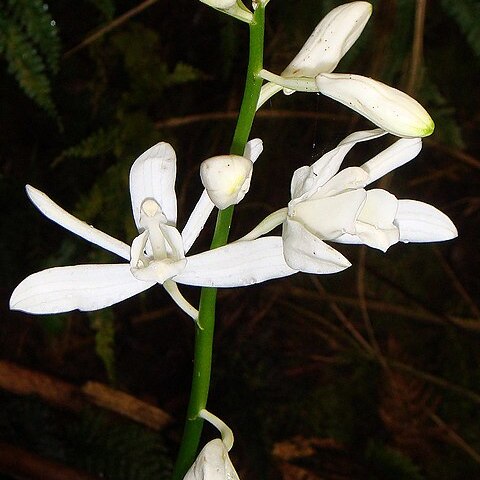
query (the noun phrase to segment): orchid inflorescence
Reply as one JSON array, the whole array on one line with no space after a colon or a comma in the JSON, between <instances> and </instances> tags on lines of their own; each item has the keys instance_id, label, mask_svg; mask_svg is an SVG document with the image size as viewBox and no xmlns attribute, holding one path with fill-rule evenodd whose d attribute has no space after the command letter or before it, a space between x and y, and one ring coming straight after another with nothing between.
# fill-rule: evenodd
<instances>
[{"instance_id":1,"label":"orchid inflorescence","mask_svg":"<svg viewBox=\"0 0 480 480\"><path fill-rule=\"evenodd\" d=\"M90 311L110 306L159 284L163 286L180 308L198 323L198 310L185 299L178 288L178 284L206 287L241 287L302 272L317 274L332 274L350 267L350 261L329 243L363 244L384 251L397 242L428 242L452 239L457 235L456 227L447 216L429 204L413 200L399 199L382 188L366 188L381 177L414 159L422 149L422 138L432 133L434 124L426 110L414 99L402 92L369 78L351 74L333 73L341 59L361 34L372 12L369 2L358 1L339 6L330 12L319 24L298 54L279 76L261 68L257 75L267 81L262 87L256 109L279 91L289 95L297 91L321 93L345 105L370 120L378 128L352 133L311 165L298 168L292 175L291 198L287 205L269 215L242 238L215 249L192 255L187 254L216 206L220 211L240 202L248 192L255 162L263 151L263 142L257 138L248 142L242 155L222 155L206 159L200 166L201 179L205 189L181 232L177 227L177 201L175 192L176 154L171 145L161 142L148 149L133 163L130 173L130 192L133 218L139 233L130 246L72 216L40 191L30 186L26 187L29 198L45 216L84 239L121 257L123 263L71 266L51 268L29 276L17 286L11 297L10 308L36 314L67 312L75 309ZM228 458L225 441L215 440L205 446L184 479L213 479L238 478ZM401 137L387 148L357 167L340 168L344 159L357 143L370 141L387 134ZM254 0L251 11L239 0L200 0L205 4L247 23L253 22L255 8L264 8L268 0ZM280 235L270 234L279 225L282 230ZM208 421L217 418L204 412Z\"/></svg>"}]
</instances>

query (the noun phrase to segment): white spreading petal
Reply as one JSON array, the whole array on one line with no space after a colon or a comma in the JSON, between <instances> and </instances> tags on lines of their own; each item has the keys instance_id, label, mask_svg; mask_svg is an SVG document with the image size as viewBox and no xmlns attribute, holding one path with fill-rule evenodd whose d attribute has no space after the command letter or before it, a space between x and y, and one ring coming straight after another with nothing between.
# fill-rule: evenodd
<instances>
[{"instance_id":1,"label":"white spreading petal","mask_svg":"<svg viewBox=\"0 0 480 480\"><path fill-rule=\"evenodd\" d=\"M204 190L189 218L182 232L182 236L185 253L187 253L199 235L215 206L208 195L207 191Z\"/></svg>"},{"instance_id":2,"label":"white spreading petal","mask_svg":"<svg viewBox=\"0 0 480 480\"><path fill-rule=\"evenodd\" d=\"M296 270L291 269L285 262L282 245L282 237L270 236L250 241L238 241L219 248L188 257L186 266L183 272L173 278L174 282L197 286L222 287L232 287L245 286L262 282L270 279L283 277L295 274Z\"/></svg>"},{"instance_id":3,"label":"white spreading petal","mask_svg":"<svg viewBox=\"0 0 480 480\"><path fill-rule=\"evenodd\" d=\"M240 480L228 455L228 450L220 438L209 441L200 452L195 461L186 474L183 480Z\"/></svg>"},{"instance_id":4,"label":"white spreading petal","mask_svg":"<svg viewBox=\"0 0 480 480\"><path fill-rule=\"evenodd\" d=\"M367 185L382 177L392 171L404 165L417 156L421 150L422 146L422 142L421 138L401 138L389 147L362 165L361 168L367 172L369 177Z\"/></svg>"},{"instance_id":5,"label":"white spreading petal","mask_svg":"<svg viewBox=\"0 0 480 480\"><path fill-rule=\"evenodd\" d=\"M126 260L130 260L130 247L126 244L82 221L67 212L49 198L47 195L31 186L27 184L26 191L28 196L34 205L48 218L68 230L84 239L109 251L118 255Z\"/></svg>"},{"instance_id":6,"label":"white spreading petal","mask_svg":"<svg viewBox=\"0 0 480 480\"><path fill-rule=\"evenodd\" d=\"M357 112L388 132L401 137L424 137L430 135L434 129L434 122L424 108L415 100L403 92L367 77L349 74L333 74L321 74L316 77L316 84L321 93L343 104Z\"/></svg>"},{"instance_id":7,"label":"white spreading petal","mask_svg":"<svg viewBox=\"0 0 480 480\"><path fill-rule=\"evenodd\" d=\"M248 191L250 184L253 168L253 164L250 159L236 155L223 155L210 158L202 162L200 169L200 174L202 182L212 202L221 210L233 205L238 204L244 197Z\"/></svg>"},{"instance_id":8,"label":"white spreading petal","mask_svg":"<svg viewBox=\"0 0 480 480\"><path fill-rule=\"evenodd\" d=\"M374 139L386 134L385 130L380 129L354 132L341 141L336 148L330 151L325 154L311 166L305 166L296 170L293 175L291 185L291 195L293 199L307 197L322 186L338 172L345 157L355 144L361 142Z\"/></svg>"},{"instance_id":9,"label":"white spreading petal","mask_svg":"<svg viewBox=\"0 0 480 480\"><path fill-rule=\"evenodd\" d=\"M400 241L405 242L428 242L449 240L458 236L457 229L448 216L431 205L421 202L413 200L399 200L398 210L395 222L400 231Z\"/></svg>"},{"instance_id":10,"label":"white spreading petal","mask_svg":"<svg viewBox=\"0 0 480 480\"><path fill-rule=\"evenodd\" d=\"M175 191L176 163L176 154L170 144L164 142L160 142L150 148L137 158L130 170L130 190L133 214L136 226L140 229L140 218L141 206L145 199L151 198L155 200L161 208L163 213L166 217L169 224L175 225L177 216L177 204Z\"/></svg>"},{"instance_id":11,"label":"white spreading petal","mask_svg":"<svg viewBox=\"0 0 480 480\"><path fill-rule=\"evenodd\" d=\"M362 189L358 189L342 193L333 197L321 198L298 203L294 205L289 205L289 217L307 226L308 230L313 234L324 240L334 239L344 233L355 233L357 216L365 202L368 193Z\"/></svg>"},{"instance_id":12,"label":"white spreading petal","mask_svg":"<svg viewBox=\"0 0 480 480\"><path fill-rule=\"evenodd\" d=\"M321 274L327 274L339 272L352 265L342 254L331 247L310 232L299 222L287 219L283 226L284 255L287 263L292 269L308 273Z\"/></svg>"},{"instance_id":13,"label":"white spreading petal","mask_svg":"<svg viewBox=\"0 0 480 480\"><path fill-rule=\"evenodd\" d=\"M76 309L84 311L90 311L104 308L131 297L153 286L156 282L145 282L137 280L131 273L129 264L104 264L100 265L83 265L51 268L31 275L21 282L13 292L10 301L10 309L36 314L49 314L66 312Z\"/></svg>"},{"instance_id":14,"label":"white spreading petal","mask_svg":"<svg viewBox=\"0 0 480 480\"><path fill-rule=\"evenodd\" d=\"M295 76L314 77L320 73L328 73L334 70L341 59L359 37L370 17L372 10L371 3L359 1L338 6L329 12L321 21L300 51L281 74L287 77Z\"/></svg>"}]
</instances>

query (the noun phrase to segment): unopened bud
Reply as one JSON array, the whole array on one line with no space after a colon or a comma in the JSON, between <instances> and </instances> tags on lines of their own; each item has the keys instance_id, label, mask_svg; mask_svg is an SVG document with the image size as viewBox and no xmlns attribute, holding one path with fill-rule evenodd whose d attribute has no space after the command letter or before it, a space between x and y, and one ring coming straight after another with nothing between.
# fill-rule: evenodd
<instances>
[{"instance_id":1,"label":"unopened bud","mask_svg":"<svg viewBox=\"0 0 480 480\"><path fill-rule=\"evenodd\" d=\"M210 158L201 163L200 174L202 182L212 202L221 210L240 202L248 191L250 184L253 167L252 161L244 157L235 155L224 155Z\"/></svg>"},{"instance_id":2,"label":"unopened bud","mask_svg":"<svg viewBox=\"0 0 480 480\"><path fill-rule=\"evenodd\" d=\"M405 93L367 77L350 74L321 74L316 77L317 87L321 93L343 104L362 115L387 132L400 137L425 137L433 133L434 127L434 122L426 110L415 100Z\"/></svg>"},{"instance_id":3,"label":"unopened bud","mask_svg":"<svg viewBox=\"0 0 480 480\"><path fill-rule=\"evenodd\" d=\"M322 19L297 55L281 74L286 77L308 77L312 78L321 73L330 73L335 69L341 59L359 37L370 17L372 12L372 5L364 1L358 1L338 6L332 10Z\"/></svg>"}]
</instances>

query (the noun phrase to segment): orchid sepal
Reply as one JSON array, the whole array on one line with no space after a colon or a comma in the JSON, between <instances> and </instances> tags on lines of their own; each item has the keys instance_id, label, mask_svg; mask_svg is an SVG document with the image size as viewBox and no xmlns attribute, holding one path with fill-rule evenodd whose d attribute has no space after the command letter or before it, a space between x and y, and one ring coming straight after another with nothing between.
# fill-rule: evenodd
<instances>
[{"instance_id":1,"label":"orchid sepal","mask_svg":"<svg viewBox=\"0 0 480 480\"><path fill-rule=\"evenodd\" d=\"M321 74L316 77L316 84L320 93L343 104L362 115L387 132L400 137L424 137L432 134L434 127L434 122L426 110L413 98L401 91L370 78L358 75L329 73L331 74Z\"/></svg>"}]
</instances>

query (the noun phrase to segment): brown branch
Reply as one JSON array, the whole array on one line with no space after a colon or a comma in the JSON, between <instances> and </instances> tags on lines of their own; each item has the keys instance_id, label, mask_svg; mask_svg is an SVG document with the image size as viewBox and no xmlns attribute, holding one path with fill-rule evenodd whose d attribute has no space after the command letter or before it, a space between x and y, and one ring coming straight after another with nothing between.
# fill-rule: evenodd
<instances>
[{"instance_id":1,"label":"brown branch","mask_svg":"<svg viewBox=\"0 0 480 480\"><path fill-rule=\"evenodd\" d=\"M423 53L423 41L425 21L426 5L426 0L417 0L416 5L414 35L412 45L412 50L411 63L408 80L406 88L406 93L413 95L415 91L419 79Z\"/></svg>"},{"instance_id":2,"label":"brown branch","mask_svg":"<svg viewBox=\"0 0 480 480\"><path fill-rule=\"evenodd\" d=\"M337 317L342 324L349 332L359 345L362 346L365 351L368 355L375 355L375 350L361 334L355 327L353 324L333 300L328 301L330 308ZM325 297L326 291L321 283L316 276L310 276L312 282L316 288L317 292L322 293Z\"/></svg>"},{"instance_id":3,"label":"brown branch","mask_svg":"<svg viewBox=\"0 0 480 480\"><path fill-rule=\"evenodd\" d=\"M407 306L382 301L369 298L367 298L369 309L384 313L394 314L400 316L413 318L437 325L453 324L458 327L472 331L480 332L480 322L474 319L462 318L454 316L450 316L446 319L427 310L423 309L414 309ZM330 294L324 290L315 292L310 291L303 288L291 286L291 295L298 297L309 298L313 300L321 298L340 304L351 306L359 308L358 299L345 296Z\"/></svg>"},{"instance_id":4,"label":"brown branch","mask_svg":"<svg viewBox=\"0 0 480 480\"><path fill-rule=\"evenodd\" d=\"M473 156L456 148L451 147L434 141L430 139L425 139L425 143L429 146L447 155L451 156L460 161L476 169L480 169L480 160Z\"/></svg>"},{"instance_id":5,"label":"brown branch","mask_svg":"<svg viewBox=\"0 0 480 480\"><path fill-rule=\"evenodd\" d=\"M171 416L162 410L130 395L96 382L88 382L80 387L73 385L49 375L24 368L7 361L0 361L0 388L18 395L35 395L54 406L73 411L78 411L88 405L92 404L135 421L155 430L161 430L173 421Z\"/></svg>"},{"instance_id":6,"label":"brown branch","mask_svg":"<svg viewBox=\"0 0 480 480\"><path fill-rule=\"evenodd\" d=\"M156 122L155 126L157 129L164 128L174 128L201 122L205 122L231 120L234 121L238 117L239 111L225 111L223 112L208 112L183 116L181 117L174 117L162 120ZM256 119L268 119L272 118L279 119L310 119L315 120L320 119L342 123L348 121L352 118L346 115L308 111L295 111L279 109L277 110L272 109L268 110L261 110L257 112Z\"/></svg>"},{"instance_id":7,"label":"brown branch","mask_svg":"<svg viewBox=\"0 0 480 480\"><path fill-rule=\"evenodd\" d=\"M10 475L15 478L33 480L94 480L99 478L70 468L59 463L49 460L20 448L8 444L0 441L0 472Z\"/></svg>"},{"instance_id":8,"label":"brown branch","mask_svg":"<svg viewBox=\"0 0 480 480\"><path fill-rule=\"evenodd\" d=\"M435 424L445 431L451 442L453 444L460 448L474 460L478 463L480 463L480 453L470 446L458 433L454 431L452 427L445 422L437 415L433 412L429 410L429 416Z\"/></svg>"},{"instance_id":9,"label":"brown branch","mask_svg":"<svg viewBox=\"0 0 480 480\"><path fill-rule=\"evenodd\" d=\"M102 27L86 37L82 42L66 52L63 56L64 60L68 58L78 51L89 45L97 40L106 33L118 27L134 16L138 15L138 14L158 1L159 0L146 0L110 22L106 25Z\"/></svg>"},{"instance_id":10,"label":"brown branch","mask_svg":"<svg viewBox=\"0 0 480 480\"><path fill-rule=\"evenodd\" d=\"M473 314L478 318L480 318L480 310L478 306L472 297L462 283L453 269L446 260L437 246L432 246L433 251L437 257L441 266L444 270L451 282L453 286L457 291L458 293L470 307Z\"/></svg>"}]
</instances>

